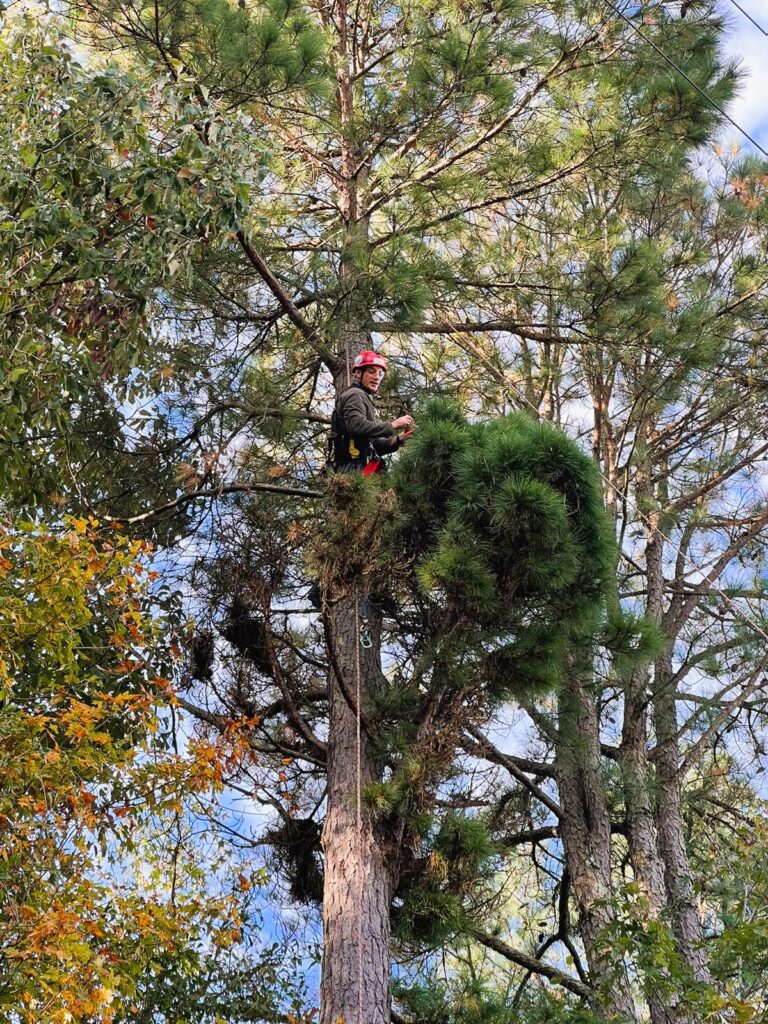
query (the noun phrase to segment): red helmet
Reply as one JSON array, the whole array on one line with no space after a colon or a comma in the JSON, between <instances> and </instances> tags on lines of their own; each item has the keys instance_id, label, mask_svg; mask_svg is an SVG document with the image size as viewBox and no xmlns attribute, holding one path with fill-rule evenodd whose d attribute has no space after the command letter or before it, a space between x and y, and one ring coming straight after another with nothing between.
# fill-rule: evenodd
<instances>
[{"instance_id":1,"label":"red helmet","mask_svg":"<svg viewBox=\"0 0 768 1024\"><path fill-rule=\"evenodd\" d=\"M377 367L386 372L388 367L385 359L374 351L367 350L360 353L355 359L352 365L352 371L362 370L372 367Z\"/></svg>"}]
</instances>

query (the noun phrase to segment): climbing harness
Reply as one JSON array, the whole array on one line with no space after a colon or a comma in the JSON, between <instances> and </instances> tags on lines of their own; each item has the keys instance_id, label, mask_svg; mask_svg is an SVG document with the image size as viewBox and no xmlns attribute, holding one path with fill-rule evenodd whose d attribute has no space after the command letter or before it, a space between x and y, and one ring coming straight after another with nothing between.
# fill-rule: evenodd
<instances>
[{"instance_id":1,"label":"climbing harness","mask_svg":"<svg viewBox=\"0 0 768 1024\"><path fill-rule=\"evenodd\" d=\"M361 471L363 475L368 476L385 471L386 464L378 455L369 438L365 438L361 448L357 446L356 439L349 433L335 406L332 414L326 461L326 470L331 469L338 471ZM352 373L375 367L386 373L388 368L386 358L371 350L363 350L351 361L349 338L345 336L345 368L346 388L350 389Z\"/></svg>"},{"instance_id":2,"label":"climbing harness","mask_svg":"<svg viewBox=\"0 0 768 1024\"><path fill-rule=\"evenodd\" d=\"M385 466L384 462L377 454L369 438L361 449L357 447L354 437L348 433L338 410L334 408L331 418L331 427L328 440L327 461L328 467L340 472L361 471L363 475L368 476L384 471Z\"/></svg>"}]
</instances>

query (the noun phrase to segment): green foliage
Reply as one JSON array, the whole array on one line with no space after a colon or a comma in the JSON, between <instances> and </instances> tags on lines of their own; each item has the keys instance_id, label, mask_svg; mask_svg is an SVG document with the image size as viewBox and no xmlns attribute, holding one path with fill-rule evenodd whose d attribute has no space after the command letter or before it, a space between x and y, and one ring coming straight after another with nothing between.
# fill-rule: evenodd
<instances>
[{"instance_id":1,"label":"green foliage","mask_svg":"<svg viewBox=\"0 0 768 1024\"><path fill-rule=\"evenodd\" d=\"M85 70L71 54L62 34L25 18L2 25L0 37L0 83L5 109L14 112L0 140L0 263L0 455L0 485L6 495L16 488L33 502L56 485L56 459L91 390L109 380L122 397L129 372L140 360L147 370L153 361L153 343L146 315L159 289L189 275L195 253L222 240L243 220L243 179L260 174L262 155L250 140L237 167L221 153L242 150L247 126L237 119L211 120L217 143L199 138L200 102L192 83L152 82L113 68Z\"/></svg>"},{"instance_id":2,"label":"green foliage","mask_svg":"<svg viewBox=\"0 0 768 1024\"><path fill-rule=\"evenodd\" d=\"M629 883L618 896L620 916L604 937L617 961L631 954L638 967L638 976L646 997L653 995L667 1005L679 1007L681 1013L705 1019L725 1012L727 1002L713 985L696 979L690 965L681 954L676 937L670 923L671 914L649 917L647 902L639 893L635 883ZM612 982L609 971L600 981L601 988L608 991Z\"/></svg>"},{"instance_id":3,"label":"green foliage","mask_svg":"<svg viewBox=\"0 0 768 1024\"><path fill-rule=\"evenodd\" d=\"M399 892L392 914L392 929L400 942L421 946L435 947L468 928L476 911L474 902L494 867L496 852L480 819L449 813L443 820L437 830L425 844L425 854L421 871Z\"/></svg>"},{"instance_id":4,"label":"green foliage","mask_svg":"<svg viewBox=\"0 0 768 1024\"><path fill-rule=\"evenodd\" d=\"M478 819L451 813L442 821L433 844L433 853L438 855L447 866L452 886L459 887L467 880L475 879L480 872L494 855L495 851L484 826Z\"/></svg>"},{"instance_id":5,"label":"green foliage","mask_svg":"<svg viewBox=\"0 0 768 1024\"><path fill-rule=\"evenodd\" d=\"M396 940L403 943L413 943L435 949L466 928L467 920L460 898L454 893L435 887L413 885L401 897L396 899L391 912L392 932Z\"/></svg>"},{"instance_id":6,"label":"green foliage","mask_svg":"<svg viewBox=\"0 0 768 1024\"><path fill-rule=\"evenodd\" d=\"M245 105L269 96L278 97L300 84L307 89L322 90L326 73L326 38L302 5L294 0L269 0L235 6L225 0L184 0L180 2L149 2L145 0L130 6L130 18L122 0L110 0L106 3L72 4L74 23L104 45L111 46L129 43L137 49L144 61L163 74L170 68L177 77L188 76L198 84L207 100L223 99ZM138 25L145 31L135 32Z\"/></svg>"},{"instance_id":7,"label":"green foliage","mask_svg":"<svg viewBox=\"0 0 768 1024\"><path fill-rule=\"evenodd\" d=\"M509 1024L513 1019L528 1024L600 1024L604 1018L587 1007L546 989L540 989L534 994L526 991L513 1018L509 997L489 978L485 978L478 971L456 970L449 984L436 981L412 983L396 981L393 994L403 1018L410 1024Z\"/></svg>"},{"instance_id":8,"label":"green foliage","mask_svg":"<svg viewBox=\"0 0 768 1024\"><path fill-rule=\"evenodd\" d=\"M622 609L610 609L600 635L601 644L610 652L613 666L620 677L624 676L638 664L651 662L664 650L668 643L658 624L648 617L633 614Z\"/></svg>"},{"instance_id":9,"label":"green foliage","mask_svg":"<svg viewBox=\"0 0 768 1024\"><path fill-rule=\"evenodd\" d=\"M398 564L395 537L401 514L392 491L384 489L380 476L365 477L361 474L336 473L329 476L327 514L323 529L314 540L309 555L311 569L321 575L328 585L333 584L343 590L361 582L368 591L387 585L398 572Z\"/></svg>"},{"instance_id":10,"label":"green foliage","mask_svg":"<svg viewBox=\"0 0 768 1024\"><path fill-rule=\"evenodd\" d=\"M477 822L434 823L435 798L455 768L456 739L465 725L485 720L499 700L554 689L568 667L587 673L597 643L613 648L618 676L660 651L661 640L644 620L603 612L617 603L608 581L615 568L590 461L553 429L520 417L469 424L463 410L495 417L521 389L564 419L573 395L592 392L616 441L630 491L647 424L657 454L673 438L673 473L660 457L651 467L656 504L673 516L674 495L724 469L754 428L738 409L741 387L762 385L763 280L764 167L737 167L721 189L682 170L687 147L712 131L716 111L627 26L587 0L468 2L371 8L365 30L355 14L339 35L341 4L318 9L290 0L131 0L89 4L89 37L118 52L122 68L78 67L55 34L23 31L2 52L7 133L1 133L0 244L11 303L2 349L0 484L9 501L49 498L67 454L83 501L101 508L123 490L132 513L177 496L166 464L187 447L184 487L225 482L217 461L242 483L287 471L304 480L317 469L316 435L289 413L262 422L261 406L309 409L327 396L328 377L318 373L318 338L332 346L382 318L407 331L391 395L451 391L463 404L436 402L424 411L392 481L333 480L319 516L249 496L201 513L179 563L232 546L216 571L214 645L244 652L257 679L222 657L200 702L207 738L196 737L175 776L131 777L132 791L163 803L163 825L175 839L174 793L232 780L316 807L323 768L305 750L270 676L263 642L269 628L300 714L326 738L317 674L328 662L316 633L267 623L261 598L296 596L310 537L317 572L340 593L358 586L388 597L383 666L396 661L396 685L365 705L381 741L375 759L383 774L365 790L385 840L391 817L423 862L400 897L398 935L431 943L463 928L491 858ZM223 903L198 927L191 900L148 902L138 887L127 910L105 896L103 919L127 929L119 954L120 1010L127 1020L212 1014L204 978L236 950L211 992L232 1020L273 1009L246 985L236 937L241 904ZM18 636L17 695L44 702L45 729L88 728L83 745L111 781L108 760L116 744L125 755L145 720L120 733L106 697L128 684L104 643L107 622L93 589L83 585L95 607L70 647L66 684L88 690L78 706L51 692L57 670L33 635ZM628 13L720 103L729 100L737 76L719 57L720 23L704 0L686 22L670 7ZM673 1000L669 978L689 986L663 926L643 937L641 920L615 946ZM415 1019L496 1023L510 1002L478 986L414 1005ZM712 888L728 926L717 968L757 947L744 972L746 991L762 966L760 919L750 931L737 910L738 890ZM244 225L287 295L299 303L310 330L292 328L231 235ZM77 916L52 918L67 966L80 957L97 977L100 935L92 934L88 961ZM566 1000L525 995L518 1015L535 1022L593 1020ZM519 321L523 336L431 333L488 316ZM130 450L127 408L161 395L168 405L142 422L143 459ZM48 735L20 757L52 785ZM343 117L334 78L350 57L352 117ZM286 748L298 759L296 791L274 786L273 766L286 767ZM265 720L237 732L229 711L271 706ZM76 587L64 586L59 612L81 613ZM711 616L691 642L695 645L728 622ZM57 971L53 944L32 966ZM86 793L102 799L101 782L86 773ZM91 806L75 789L77 822ZM126 974L142 1004L131 1009ZM352 147L353 178L342 157Z\"/></svg>"},{"instance_id":11,"label":"green foliage","mask_svg":"<svg viewBox=\"0 0 768 1024\"><path fill-rule=\"evenodd\" d=\"M599 479L591 460L562 433L521 413L488 422L468 423L455 405L441 400L429 404L419 415L419 430L402 456L392 478L402 511L401 545L415 561L416 578L423 595L441 609L456 669L467 668L466 658L481 658L491 694L549 686L557 682L574 644L589 642L601 619L616 555L603 507ZM449 654L445 644L439 649L444 664Z\"/></svg>"}]
</instances>

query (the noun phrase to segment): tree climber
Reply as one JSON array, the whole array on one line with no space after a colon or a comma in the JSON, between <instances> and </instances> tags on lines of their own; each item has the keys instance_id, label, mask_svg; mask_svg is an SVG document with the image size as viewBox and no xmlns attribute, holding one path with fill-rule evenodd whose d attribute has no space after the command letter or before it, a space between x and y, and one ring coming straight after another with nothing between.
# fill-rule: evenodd
<instances>
[{"instance_id":1,"label":"tree climber","mask_svg":"<svg viewBox=\"0 0 768 1024\"><path fill-rule=\"evenodd\" d=\"M329 463L334 470L344 472L360 472L367 476L385 471L384 456L397 450L412 432L415 420L409 415L403 415L389 422L377 419L373 401L387 370L387 361L374 351L362 351L355 359L352 368L354 383L344 390L338 398L332 416L329 449ZM306 596L312 606L320 611L322 605L322 595L319 581L315 580L311 584Z\"/></svg>"},{"instance_id":2,"label":"tree climber","mask_svg":"<svg viewBox=\"0 0 768 1024\"><path fill-rule=\"evenodd\" d=\"M363 351L355 358L352 368L354 383L339 396L332 416L330 461L334 469L340 471L360 471L365 475L381 472L385 467L384 456L397 450L413 430L414 422L410 415L403 415L389 422L377 419L373 400L387 371L387 362L383 357L372 351Z\"/></svg>"}]
</instances>

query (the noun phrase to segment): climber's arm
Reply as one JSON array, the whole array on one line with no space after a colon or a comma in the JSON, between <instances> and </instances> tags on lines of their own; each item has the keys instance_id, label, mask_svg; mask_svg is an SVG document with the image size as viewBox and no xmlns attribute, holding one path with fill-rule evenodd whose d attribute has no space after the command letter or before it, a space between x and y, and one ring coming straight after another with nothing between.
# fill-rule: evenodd
<instances>
[{"instance_id":1,"label":"climber's arm","mask_svg":"<svg viewBox=\"0 0 768 1024\"><path fill-rule=\"evenodd\" d=\"M388 422L374 419L370 417L365 399L360 389L353 389L342 396L340 404L340 412L346 429L349 434L360 437L366 436L372 439L378 439L391 438L395 431L392 425Z\"/></svg>"}]
</instances>

